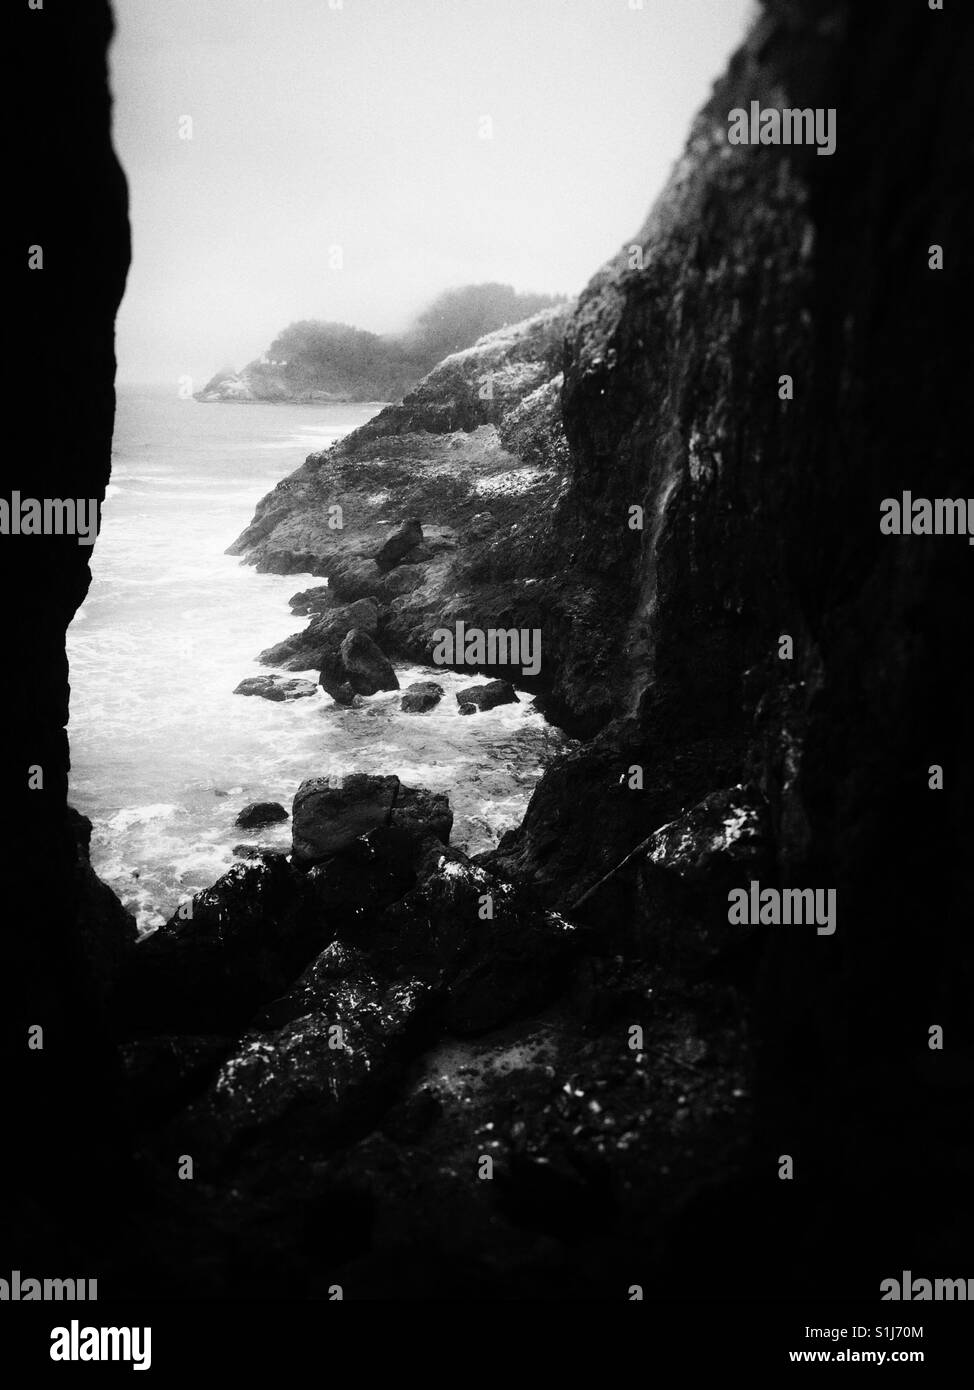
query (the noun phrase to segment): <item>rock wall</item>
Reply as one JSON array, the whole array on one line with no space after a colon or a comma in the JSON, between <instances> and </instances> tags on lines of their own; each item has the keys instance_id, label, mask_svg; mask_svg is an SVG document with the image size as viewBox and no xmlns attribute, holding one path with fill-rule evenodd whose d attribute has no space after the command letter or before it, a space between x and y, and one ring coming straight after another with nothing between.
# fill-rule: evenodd
<instances>
[{"instance_id":1,"label":"rock wall","mask_svg":"<svg viewBox=\"0 0 974 1390\"><path fill-rule=\"evenodd\" d=\"M13 1171L3 1186L5 1258L24 1269L63 1250L80 1229L96 1229L125 1188L127 1165L116 1099L117 1059L102 1025L105 996L132 925L113 896L87 868L85 823L67 812L69 673L64 632L88 589L90 550L70 534L1 537L7 654L4 664L4 793L11 819L5 836L4 977L12 997L3 1012L5 1085L11 1123L3 1158ZM27 9L10 21L13 65L31 94L30 138L18 142L10 207L18 235L10 259L21 296L10 410L22 425L22 439L7 455L6 485L29 498L102 499L109 476L114 407L114 320L129 262L126 185L111 148L106 53L112 27L107 3ZM44 1049L27 1051L28 1027L43 1026ZM28 246L43 248L43 269L27 271ZM42 786L30 790L29 768L41 768Z\"/></svg>"}]
</instances>

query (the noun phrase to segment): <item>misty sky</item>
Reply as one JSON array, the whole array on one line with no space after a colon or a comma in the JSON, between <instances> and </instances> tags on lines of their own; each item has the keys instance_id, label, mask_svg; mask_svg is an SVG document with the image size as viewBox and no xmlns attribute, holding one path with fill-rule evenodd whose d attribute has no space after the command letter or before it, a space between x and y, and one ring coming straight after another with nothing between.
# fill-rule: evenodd
<instances>
[{"instance_id":1,"label":"misty sky","mask_svg":"<svg viewBox=\"0 0 974 1390\"><path fill-rule=\"evenodd\" d=\"M643 0L642 10L628 7L637 0L340 0L236 0L114 0L117 31L111 54L115 144L130 184L134 258L118 323L119 380L161 382L191 375L197 388L222 365L241 366L261 353L288 322L305 317L339 320L379 332L399 331L433 295L450 286L497 279L521 289L574 294L638 227L679 153L690 122L753 14L753 0ZM332 246L342 247L342 269L328 267ZM193 139L179 139L180 119L189 115ZM485 116L492 121L493 139L481 138Z\"/></svg>"}]
</instances>

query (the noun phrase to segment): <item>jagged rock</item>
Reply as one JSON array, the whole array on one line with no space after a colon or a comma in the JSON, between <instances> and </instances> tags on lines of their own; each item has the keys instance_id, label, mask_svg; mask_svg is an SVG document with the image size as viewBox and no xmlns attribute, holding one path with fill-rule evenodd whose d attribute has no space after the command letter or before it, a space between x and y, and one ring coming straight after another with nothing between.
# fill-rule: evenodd
<instances>
[{"instance_id":1,"label":"jagged rock","mask_svg":"<svg viewBox=\"0 0 974 1390\"><path fill-rule=\"evenodd\" d=\"M350 705L355 694L372 695L382 690L399 690L399 683L392 665L367 633L353 628L345 637L337 651L326 652L323 657L319 681L327 693L340 704Z\"/></svg>"},{"instance_id":2,"label":"jagged rock","mask_svg":"<svg viewBox=\"0 0 974 1390\"><path fill-rule=\"evenodd\" d=\"M405 713L422 713L427 712L436 706L440 701L444 693L443 687L432 681L422 681L412 683L403 694L400 704L401 710Z\"/></svg>"},{"instance_id":3,"label":"jagged rock","mask_svg":"<svg viewBox=\"0 0 974 1390\"><path fill-rule=\"evenodd\" d=\"M356 839L379 826L388 824L411 832L419 839L430 836L447 843L453 819L448 799L444 794L403 786L397 777L351 774L341 779L311 778L301 783L293 802L293 855L297 862L314 863L348 848Z\"/></svg>"},{"instance_id":4,"label":"jagged rock","mask_svg":"<svg viewBox=\"0 0 974 1390\"><path fill-rule=\"evenodd\" d=\"M563 984L568 968L587 936L586 931L555 912L543 909L522 889L500 880L456 850L428 844L418 868L418 885L384 913L369 944L375 959L436 982L443 993L442 1014L446 1027L459 1034L475 1034L489 1030L550 998Z\"/></svg>"},{"instance_id":5,"label":"jagged rock","mask_svg":"<svg viewBox=\"0 0 974 1390\"><path fill-rule=\"evenodd\" d=\"M739 785L710 794L679 818L657 829L637 858L637 915L646 959L672 968L711 966L722 955L732 959L750 946L753 930L728 924L728 891L773 873L774 858L766 802L756 790Z\"/></svg>"},{"instance_id":6,"label":"jagged rock","mask_svg":"<svg viewBox=\"0 0 974 1390\"><path fill-rule=\"evenodd\" d=\"M298 592L289 599L289 604L293 612L298 616L324 611L334 604L335 600L329 584L318 586L314 586L306 590Z\"/></svg>"},{"instance_id":7,"label":"jagged rock","mask_svg":"<svg viewBox=\"0 0 974 1390\"><path fill-rule=\"evenodd\" d=\"M424 1036L423 1018L429 990L417 981L402 981L381 989L364 967L335 978L323 972L317 976L312 1009L268 1033L250 1032L221 1068L212 1086L180 1121L180 1133L213 1164L247 1144L259 1143L264 1135L286 1136L289 1144L320 1146L338 1141L378 1117L388 1100L392 1087Z\"/></svg>"},{"instance_id":8,"label":"jagged rock","mask_svg":"<svg viewBox=\"0 0 974 1390\"><path fill-rule=\"evenodd\" d=\"M493 680L483 685L466 687L455 694L461 715L486 711L503 704L518 703L518 696L512 684L504 680Z\"/></svg>"},{"instance_id":9,"label":"jagged rock","mask_svg":"<svg viewBox=\"0 0 974 1390\"><path fill-rule=\"evenodd\" d=\"M307 463L260 502L250 528L229 548L263 572L294 573L302 569L329 579L325 609L369 596L380 604L383 649L428 665L431 632L456 611L457 594L465 594L464 608L475 607L482 626L543 628L552 652L569 651L568 635L596 634L601 649L610 646L597 563L576 578L567 570L556 510L569 470L556 389L537 397L539 388L560 377L563 334L569 307L563 304L487 336L474 347L444 360L415 392ZM388 517L422 519L422 538L391 567L383 569L373 558L393 539L381 522ZM603 707L611 679L603 678L587 651L565 677L588 705ZM346 523L340 532L329 528L324 498L342 499ZM543 689L559 676L556 655L530 683ZM339 670L332 681L334 697L347 704L354 693ZM501 439L505 419L514 410L520 423ZM311 653L319 668L330 665L335 653ZM490 375L494 390L491 399L482 398L483 378ZM283 664L294 670L301 657L282 654ZM543 401L522 412L522 400L536 398ZM292 650L307 650L303 635Z\"/></svg>"},{"instance_id":10,"label":"jagged rock","mask_svg":"<svg viewBox=\"0 0 974 1390\"><path fill-rule=\"evenodd\" d=\"M257 696L277 702L310 697L316 694L317 688L314 682L297 678L286 679L276 674L272 675L246 678L235 688L234 693L250 696Z\"/></svg>"},{"instance_id":11,"label":"jagged rock","mask_svg":"<svg viewBox=\"0 0 974 1390\"><path fill-rule=\"evenodd\" d=\"M349 604L324 608L304 631L290 636L260 653L257 659L265 664L282 666L286 669L306 669L320 664L323 652L338 646L348 632L354 628L373 635L378 625L378 604L373 597L364 597Z\"/></svg>"},{"instance_id":12,"label":"jagged rock","mask_svg":"<svg viewBox=\"0 0 974 1390\"><path fill-rule=\"evenodd\" d=\"M247 804L237 815L235 823L239 828L254 828L265 825L277 823L288 819L288 813L279 803L269 802L256 802Z\"/></svg>"},{"instance_id":13,"label":"jagged rock","mask_svg":"<svg viewBox=\"0 0 974 1390\"><path fill-rule=\"evenodd\" d=\"M394 567L411 551L423 541L423 529L419 519L413 518L404 523L385 543L376 554L375 561L380 570L388 570Z\"/></svg>"}]
</instances>

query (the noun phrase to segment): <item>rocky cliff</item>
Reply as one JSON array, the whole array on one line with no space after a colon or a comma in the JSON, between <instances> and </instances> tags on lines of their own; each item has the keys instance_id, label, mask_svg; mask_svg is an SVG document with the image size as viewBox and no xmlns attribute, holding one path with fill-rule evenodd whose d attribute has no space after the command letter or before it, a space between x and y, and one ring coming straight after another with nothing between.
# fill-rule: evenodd
<instances>
[{"instance_id":1,"label":"rocky cliff","mask_svg":"<svg viewBox=\"0 0 974 1390\"><path fill-rule=\"evenodd\" d=\"M882 536L878 506L889 495L964 496L966 462L958 449L962 359L944 348L962 337L961 50L949 15L902 3L875 10L835 0L770 0L691 130L684 156L644 226L567 310L547 313L445 360L414 392L271 492L233 550L261 568L328 578L293 601L312 621L274 661L306 660L334 608L364 603L384 650L422 657L442 622L542 628L539 692L551 717L585 740L543 776L521 827L474 863L449 846L447 820L420 791L391 784L299 792L293 815L323 797L333 818L352 789L377 824L336 855L240 865L123 962L98 1016L115 1037L122 1111L138 1129L137 1243L104 1235L107 1277L187 1292L324 1296L332 1280L365 1297L622 1297L635 1279L652 1295L847 1293L875 1299L881 1277L902 1268L963 1272L965 1116L974 1078L967 1014L971 726L958 658L970 636L969 549L962 537ZM727 113L750 102L837 110L837 150L728 144ZM748 883L835 893L837 930L728 924L728 890ZM171 1154L198 1156L202 1180L172 1197ZM302 846L333 842L330 822L295 827ZM930 244L945 245L945 270L929 269ZM933 1024L950 1040L940 1053L927 1046ZM779 1181L781 1156L793 1158L796 1180Z\"/></svg>"}]
</instances>

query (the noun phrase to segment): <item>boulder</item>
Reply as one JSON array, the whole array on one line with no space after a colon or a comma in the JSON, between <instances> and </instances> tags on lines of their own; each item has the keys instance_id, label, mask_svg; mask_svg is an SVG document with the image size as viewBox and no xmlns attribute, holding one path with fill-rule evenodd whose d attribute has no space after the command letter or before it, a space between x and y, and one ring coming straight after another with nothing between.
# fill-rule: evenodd
<instances>
[{"instance_id":1,"label":"boulder","mask_svg":"<svg viewBox=\"0 0 974 1390\"><path fill-rule=\"evenodd\" d=\"M403 694L400 705L401 709L404 713L422 713L427 712L436 706L440 701L444 693L443 687L432 681L422 681L412 683Z\"/></svg>"},{"instance_id":2,"label":"boulder","mask_svg":"<svg viewBox=\"0 0 974 1390\"><path fill-rule=\"evenodd\" d=\"M385 543L375 555L375 562L380 570L388 570L398 565L404 556L423 541L423 529L419 519L413 518L404 523Z\"/></svg>"},{"instance_id":3,"label":"boulder","mask_svg":"<svg viewBox=\"0 0 974 1390\"><path fill-rule=\"evenodd\" d=\"M276 674L272 675L247 678L238 684L233 693L251 696L257 696L277 702L287 701L314 696L317 689L316 684L308 680L293 678L286 678Z\"/></svg>"},{"instance_id":4,"label":"boulder","mask_svg":"<svg viewBox=\"0 0 974 1390\"><path fill-rule=\"evenodd\" d=\"M323 611L330 607L334 602L334 596L328 584L311 587L306 590L298 592L289 599L289 604L295 616L302 616Z\"/></svg>"},{"instance_id":5,"label":"boulder","mask_svg":"<svg viewBox=\"0 0 974 1390\"><path fill-rule=\"evenodd\" d=\"M320 611L303 632L294 634L260 653L257 659L264 664L282 666L288 669L305 669L319 665L324 651L337 647L351 628L371 634L375 632L378 624L378 604L374 598L364 597L352 602Z\"/></svg>"},{"instance_id":6,"label":"boulder","mask_svg":"<svg viewBox=\"0 0 974 1390\"><path fill-rule=\"evenodd\" d=\"M241 810L236 819L235 823L238 827L247 829L280 822L288 819L288 813L279 803L267 802L250 803Z\"/></svg>"},{"instance_id":7,"label":"boulder","mask_svg":"<svg viewBox=\"0 0 974 1390\"><path fill-rule=\"evenodd\" d=\"M376 776L358 773L338 779L312 778L302 782L294 798L292 834L294 862L312 864L347 849L360 837L386 823L409 831L419 838L431 836L447 843L452 825L452 815L446 795L402 786L396 776Z\"/></svg>"},{"instance_id":8,"label":"boulder","mask_svg":"<svg viewBox=\"0 0 974 1390\"><path fill-rule=\"evenodd\" d=\"M383 690L398 690L399 684L393 667L367 632L354 627L346 636L337 650L326 651L323 656L319 682L338 704L351 704L354 695L371 695Z\"/></svg>"},{"instance_id":9,"label":"boulder","mask_svg":"<svg viewBox=\"0 0 974 1390\"><path fill-rule=\"evenodd\" d=\"M180 1131L209 1164L216 1165L269 1135L284 1136L289 1146L329 1146L373 1125L387 1106L392 1087L425 1040L429 992L420 982L406 980L384 987L377 984L364 965L338 977L322 971L311 988L313 1008L270 1032L249 1032L221 1068L209 1089L182 1118Z\"/></svg>"},{"instance_id":10,"label":"boulder","mask_svg":"<svg viewBox=\"0 0 974 1390\"><path fill-rule=\"evenodd\" d=\"M458 692L456 696L460 714L469 714L486 711L503 704L518 703L518 697L512 684L505 680L497 679L483 685L467 687Z\"/></svg>"}]
</instances>

